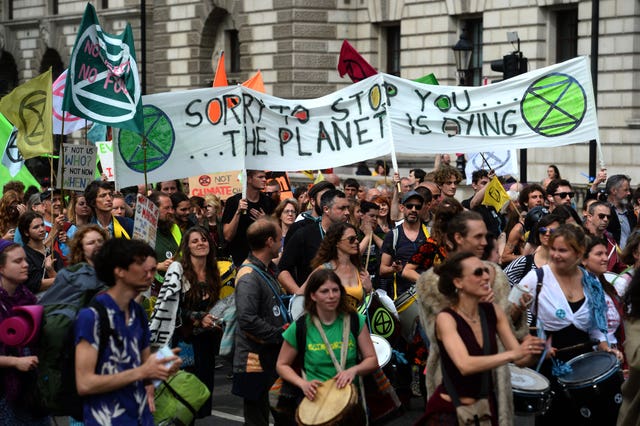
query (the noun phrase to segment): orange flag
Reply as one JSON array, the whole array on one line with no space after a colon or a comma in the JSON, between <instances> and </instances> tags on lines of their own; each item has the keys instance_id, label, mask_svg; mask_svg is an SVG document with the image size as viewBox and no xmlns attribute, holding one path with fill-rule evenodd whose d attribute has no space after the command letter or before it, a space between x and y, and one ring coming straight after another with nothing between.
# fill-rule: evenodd
<instances>
[{"instance_id":1,"label":"orange flag","mask_svg":"<svg viewBox=\"0 0 640 426\"><path fill-rule=\"evenodd\" d=\"M258 70L255 75L243 83L241 84L244 86L262 93L265 93L265 88L264 83L261 72L262 71Z\"/></svg>"},{"instance_id":2,"label":"orange flag","mask_svg":"<svg viewBox=\"0 0 640 426\"><path fill-rule=\"evenodd\" d=\"M213 87L221 87L228 86L227 76L226 74L224 58L224 51L221 51L216 70L213 82Z\"/></svg>"}]
</instances>

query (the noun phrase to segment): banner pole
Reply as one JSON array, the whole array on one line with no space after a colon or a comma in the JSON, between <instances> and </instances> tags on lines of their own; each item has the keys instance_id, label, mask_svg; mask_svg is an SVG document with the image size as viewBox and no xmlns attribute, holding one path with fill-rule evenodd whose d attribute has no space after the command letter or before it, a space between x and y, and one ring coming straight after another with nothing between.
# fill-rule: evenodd
<instances>
[{"instance_id":1,"label":"banner pole","mask_svg":"<svg viewBox=\"0 0 640 426\"><path fill-rule=\"evenodd\" d=\"M62 111L61 133L60 137L59 152L60 173L59 180L60 178L61 198L61 202L64 209L65 196L64 189L64 173L65 169L64 158L64 135L65 115L65 111ZM51 215L54 220L53 213L53 209ZM53 192L52 194L52 200L53 198Z\"/></svg>"}]
</instances>

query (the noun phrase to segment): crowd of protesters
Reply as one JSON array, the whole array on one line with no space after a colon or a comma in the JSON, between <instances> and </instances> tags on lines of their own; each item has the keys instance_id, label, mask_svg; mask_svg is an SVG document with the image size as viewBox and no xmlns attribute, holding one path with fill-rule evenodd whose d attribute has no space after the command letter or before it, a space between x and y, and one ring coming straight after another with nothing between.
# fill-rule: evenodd
<instances>
[{"instance_id":1,"label":"crowd of protesters","mask_svg":"<svg viewBox=\"0 0 640 426\"><path fill-rule=\"evenodd\" d=\"M599 173L587 191L583 205L575 206L576 190L552 164L545 182L526 184L500 178L511 199L499 211L484 201L493 170L476 170L471 177L473 195L464 201L457 190L463 176L443 155L434 171L412 169L408 176L390 175L384 162L377 163L374 173L382 178L372 188L351 177L341 182L337 177L294 189L294 198L282 198L279 183L262 170L247 170L246 192L221 201L217 196L189 197L179 180L115 191L112 183L97 180L80 193L25 187L19 182L5 183L0 204L0 321L10 316L13 307L38 303L75 274L106 289L95 298L107 308L110 324L125 346L98 351L96 328L101 315L94 309L80 310L75 327L77 390L84 397L84 424L153 424L153 379L165 380L181 368L191 371L212 392L221 343L229 326L213 309L226 296L223 259L235 276L236 325L227 362L233 362L233 393L242 398L246 425L268 425L272 414L275 424L296 424L292 414L268 399L278 375L300 390L299 397L313 400L322 381L335 377L340 389L375 371L370 333L377 334L372 304L380 299L401 332L385 336L397 358L392 367L381 365L401 406L419 403L426 409L418 424L457 424L457 408L488 399L483 413L491 424L513 424L515 414L509 365L538 368L555 392L548 408L536 412L537 422L594 424L636 424L640 407L636 400L640 363L637 359L640 275L634 273L640 261L640 233L637 229L640 189L633 190L629 176ZM587 419L562 386L562 371L575 359L595 351L611 354L625 372L622 406L613 403ZM0 342L0 419L15 419L14 424L46 424L49 420L21 407L27 372L39 369L37 346L16 348ZM146 196L160 209L155 244L132 239L137 192ZM304 301L301 314L294 315L288 301L292 295ZM217 401L209 399L196 414L198 418L209 416ZM300 350L296 329L308 330L308 348ZM164 345L174 348L172 357L161 359L153 352ZM338 365L342 343L350 347L346 364ZM342 333L349 330L350 316L354 318L355 335L342 341ZM528 289L514 300L514 289ZM170 317L159 322L159 310ZM365 420L356 414L352 424ZM112 363L114 356L127 361Z\"/></svg>"}]
</instances>

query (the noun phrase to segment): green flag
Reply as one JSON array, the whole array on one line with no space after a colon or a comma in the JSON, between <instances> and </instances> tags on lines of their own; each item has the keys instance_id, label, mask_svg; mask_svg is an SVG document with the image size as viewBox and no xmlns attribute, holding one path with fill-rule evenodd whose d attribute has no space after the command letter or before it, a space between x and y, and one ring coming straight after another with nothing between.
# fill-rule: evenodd
<instances>
[{"instance_id":1,"label":"green flag","mask_svg":"<svg viewBox=\"0 0 640 426\"><path fill-rule=\"evenodd\" d=\"M24 161L18 150L16 140L16 132L14 132L14 127L0 112L0 152L2 155L0 166L0 181L3 184L12 180L21 181L27 187L33 185L40 188L40 185L24 164ZM2 194L2 186L0 186L0 197Z\"/></svg>"},{"instance_id":2,"label":"green flag","mask_svg":"<svg viewBox=\"0 0 640 426\"><path fill-rule=\"evenodd\" d=\"M140 79L135 55L133 33L129 23L121 34L115 35L105 33L99 23L94 7L88 2L72 53L67 77L62 109L79 117L109 126L127 129L142 134L144 129L142 108Z\"/></svg>"},{"instance_id":3,"label":"green flag","mask_svg":"<svg viewBox=\"0 0 640 426\"><path fill-rule=\"evenodd\" d=\"M433 73L429 74L414 80L416 82L424 84L435 85L440 85L437 79ZM449 101L444 98L440 98L436 103L441 109L445 110L449 108Z\"/></svg>"}]
</instances>

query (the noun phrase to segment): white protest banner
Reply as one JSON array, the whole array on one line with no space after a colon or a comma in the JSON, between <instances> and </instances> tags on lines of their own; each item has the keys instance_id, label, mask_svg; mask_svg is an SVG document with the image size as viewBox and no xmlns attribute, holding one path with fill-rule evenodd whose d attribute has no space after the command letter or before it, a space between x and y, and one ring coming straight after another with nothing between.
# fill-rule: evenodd
<instances>
[{"instance_id":1,"label":"white protest banner","mask_svg":"<svg viewBox=\"0 0 640 426\"><path fill-rule=\"evenodd\" d=\"M137 200L135 213L133 234L132 238L136 239L140 239L148 243L151 247L155 247L159 210L157 206L142 194L137 194Z\"/></svg>"},{"instance_id":2,"label":"white protest banner","mask_svg":"<svg viewBox=\"0 0 640 426\"><path fill-rule=\"evenodd\" d=\"M58 175L63 177L62 182L58 179L58 187L62 187L62 189L76 191L84 191L88 184L95 179L96 155L96 147L91 145L62 144L63 153L58 165Z\"/></svg>"},{"instance_id":3,"label":"white protest banner","mask_svg":"<svg viewBox=\"0 0 640 426\"><path fill-rule=\"evenodd\" d=\"M586 142L593 139L598 140L598 129L591 77L587 57L578 57L562 63L526 73L496 84L475 87L426 85L392 76L385 75L392 128L396 152L406 154L423 154L427 153L497 151L510 149L551 147ZM445 130L446 126L458 128L458 135L450 136Z\"/></svg>"},{"instance_id":4,"label":"white protest banner","mask_svg":"<svg viewBox=\"0 0 640 426\"><path fill-rule=\"evenodd\" d=\"M241 171L237 170L235 171L215 173L189 177L189 195L202 197L211 194L218 196L221 200L225 200L233 195L242 192L242 186L239 177Z\"/></svg>"},{"instance_id":5,"label":"white protest banner","mask_svg":"<svg viewBox=\"0 0 640 426\"><path fill-rule=\"evenodd\" d=\"M507 150L503 151L499 151L478 153L467 153L467 162L465 168L465 173L467 177L467 184L472 184L471 178L474 171L481 169L487 170L491 169L494 170L497 176L505 176L510 175L515 177L519 177L517 150Z\"/></svg>"},{"instance_id":6,"label":"white protest banner","mask_svg":"<svg viewBox=\"0 0 640 426\"><path fill-rule=\"evenodd\" d=\"M95 143L97 149L98 155L103 172L106 177L108 181L115 181L114 167L113 146L112 141L99 141Z\"/></svg>"},{"instance_id":7,"label":"white protest banner","mask_svg":"<svg viewBox=\"0 0 640 426\"><path fill-rule=\"evenodd\" d=\"M593 91L587 57L579 57L563 63L527 73L491 86L469 87L428 85L384 74L378 74L321 98L305 100L284 100L242 87L211 88L144 96L145 133L149 146L146 165L150 181L160 181L229 170L255 169L287 171L335 167L389 154L393 150L398 153L413 155L444 152L472 152L557 146L599 139ZM114 136L114 153L117 181L121 187L143 182L143 160L142 138L129 130L121 130ZM451 135L444 130L449 127L458 128L457 134Z\"/></svg>"}]
</instances>

